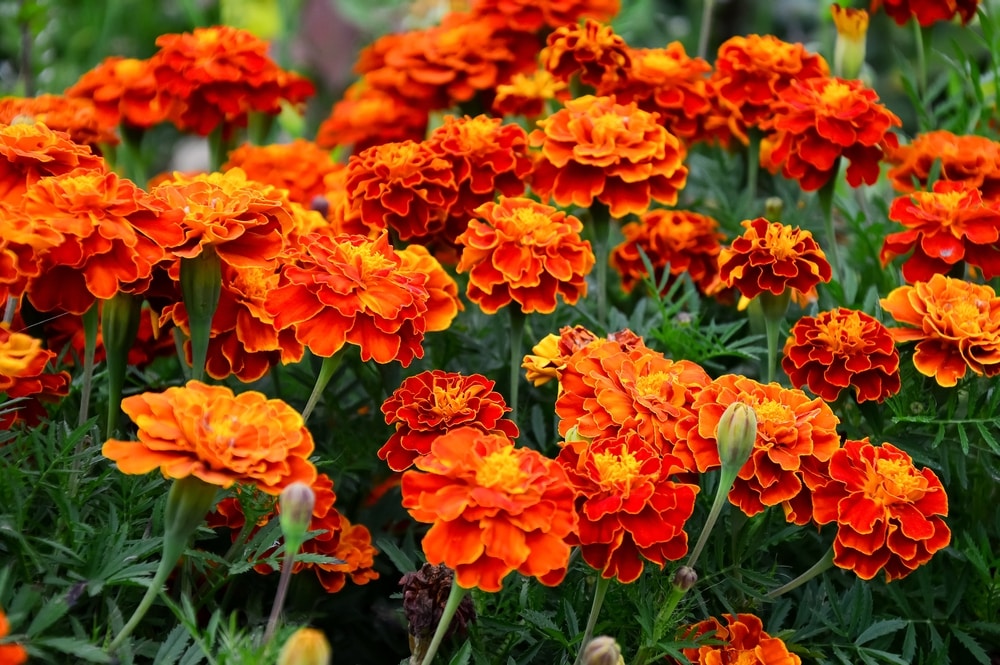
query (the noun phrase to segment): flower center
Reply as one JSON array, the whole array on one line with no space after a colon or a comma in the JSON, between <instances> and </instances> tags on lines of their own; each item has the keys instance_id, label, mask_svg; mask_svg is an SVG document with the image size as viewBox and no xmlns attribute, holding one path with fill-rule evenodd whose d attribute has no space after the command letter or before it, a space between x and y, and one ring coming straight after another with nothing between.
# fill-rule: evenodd
<instances>
[{"instance_id":1,"label":"flower center","mask_svg":"<svg viewBox=\"0 0 1000 665\"><path fill-rule=\"evenodd\" d=\"M759 425L767 423L778 424L782 424L787 423L793 420L793 414L790 408L786 405L774 400L764 400L753 406Z\"/></svg>"},{"instance_id":2,"label":"flower center","mask_svg":"<svg viewBox=\"0 0 1000 665\"><path fill-rule=\"evenodd\" d=\"M671 375L664 372L654 372L647 375L643 376L637 378L635 385L637 393L646 396L657 396L661 395L663 386L671 379Z\"/></svg>"},{"instance_id":3,"label":"flower center","mask_svg":"<svg viewBox=\"0 0 1000 665\"><path fill-rule=\"evenodd\" d=\"M537 237L542 234L538 233L551 225L552 221L550 217L531 208L516 208L510 218L520 236L519 240L522 245L536 245Z\"/></svg>"},{"instance_id":4,"label":"flower center","mask_svg":"<svg viewBox=\"0 0 1000 665\"><path fill-rule=\"evenodd\" d=\"M453 385L449 386L433 386L433 400L434 404L431 411L445 421L450 421L456 415L464 411L467 407L468 395L464 394L460 386Z\"/></svg>"},{"instance_id":5,"label":"flower center","mask_svg":"<svg viewBox=\"0 0 1000 665\"><path fill-rule=\"evenodd\" d=\"M598 453L592 457L603 489L617 489L627 496L631 489L633 481L640 477L641 465L634 455L625 449L619 454L608 451Z\"/></svg>"},{"instance_id":6,"label":"flower center","mask_svg":"<svg viewBox=\"0 0 1000 665\"><path fill-rule=\"evenodd\" d=\"M381 272L397 269L397 265L381 252L373 251L373 245L367 242L356 245L349 242L345 242L340 244L345 256L345 262L354 268L355 278L362 283L366 283L369 276Z\"/></svg>"},{"instance_id":7,"label":"flower center","mask_svg":"<svg viewBox=\"0 0 1000 665\"><path fill-rule=\"evenodd\" d=\"M735 654L735 659L731 659L727 661L730 665L756 665L760 662L754 650L746 650L744 649Z\"/></svg>"},{"instance_id":8,"label":"flower center","mask_svg":"<svg viewBox=\"0 0 1000 665\"><path fill-rule=\"evenodd\" d=\"M480 486L488 488L500 488L511 493L522 493L527 475L520 467L520 459L515 453L514 446L510 445L488 455L476 471L476 481Z\"/></svg>"},{"instance_id":9,"label":"flower center","mask_svg":"<svg viewBox=\"0 0 1000 665\"><path fill-rule=\"evenodd\" d=\"M839 81L834 80L826 85L820 95L823 104L832 108L838 108L842 106L845 101L852 97L853 93L852 89L847 85Z\"/></svg>"},{"instance_id":10,"label":"flower center","mask_svg":"<svg viewBox=\"0 0 1000 665\"><path fill-rule=\"evenodd\" d=\"M592 143L597 144L614 143L615 138L627 131L626 119L614 113L606 113L592 119L592 124L591 137Z\"/></svg>"},{"instance_id":11,"label":"flower center","mask_svg":"<svg viewBox=\"0 0 1000 665\"><path fill-rule=\"evenodd\" d=\"M466 152L477 154L488 153L496 148L496 133L497 125L485 116L478 116L471 121L464 123L460 129L462 146Z\"/></svg>"},{"instance_id":12,"label":"flower center","mask_svg":"<svg viewBox=\"0 0 1000 665\"><path fill-rule=\"evenodd\" d=\"M783 260L789 257L797 254L796 247L799 239L797 234L791 228L776 224L771 224L768 228L764 240L764 246L777 260Z\"/></svg>"},{"instance_id":13,"label":"flower center","mask_svg":"<svg viewBox=\"0 0 1000 665\"><path fill-rule=\"evenodd\" d=\"M825 344L835 353L851 353L863 346L864 342L862 338L862 324L857 312L853 312L848 315L831 318L821 329L817 338Z\"/></svg>"},{"instance_id":14,"label":"flower center","mask_svg":"<svg viewBox=\"0 0 1000 665\"><path fill-rule=\"evenodd\" d=\"M889 505L896 503L908 503L918 500L924 495L926 488L926 479L921 475L914 473L913 465L902 459L878 459L875 464L878 484L874 489L873 496L884 504Z\"/></svg>"},{"instance_id":15,"label":"flower center","mask_svg":"<svg viewBox=\"0 0 1000 665\"><path fill-rule=\"evenodd\" d=\"M233 281L233 289L244 295L246 301L255 302L263 302L268 292L273 288L277 275L270 269L250 267L239 270Z\"/></svg>"}]
</instances>

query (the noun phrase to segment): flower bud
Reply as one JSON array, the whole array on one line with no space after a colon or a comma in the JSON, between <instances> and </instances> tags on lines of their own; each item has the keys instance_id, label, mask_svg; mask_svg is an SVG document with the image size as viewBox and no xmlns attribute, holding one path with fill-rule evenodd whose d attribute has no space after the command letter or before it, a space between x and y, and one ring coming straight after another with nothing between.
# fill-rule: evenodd
<instances>
[{"instance_id":1,"label":"flower bud","mask_svg":"<svg viewBox=\"0 0 1000 665\"><path fill-rule=\"evenodd\" d=\"M831 6L832 17L837 30L837 36L834 55L834 73L841 78L852 79L857 78L864 63L866 52L866 36L869 20L868 13L862 9L842 8L836 3Z\"/></svg>"},{"instance_id":2,"label":"flower bud","mask_svg":"<svg viewBox=\"0 0 1000 665\"><path fill-rule=\"evenodd\" d=\"M723 470L730 470L735 471L742 467L750 457L756 437L757 429L757 420L755 411L752 407L742 402L733 402L726 409L719 420L716 434L719 448L719 454Z\"/></svg>"},{"instance_id":3,"label":"flower bud","mask_svg":"<svg viewBox=\"0 0 1000 665\"><path fill-rule=\"evenodd\" d=\"M681 566L676 572L673 578L673 586L681 592L685 592L691 589L698 581L698 576L695 570L688 566Z\"/></svg>"},{"instance_id":4,"label":"flower bud","mask_svg":"<svg viewBox=\"0 0 1000 665\"><path fill-rule=\"evenodd\" d=\"M278 656L277 665L328 665L331 661L331 648L323 632L319 630L307 627L298 629L284 644Z\"/></svg>"},{"instance_id":5,"label":"flower bud","mask_svg":"<svg viewBox=\"0 0 1000 665\"><path fill-rule=\"evenodd\" d=\"M583 665L623 665L624 662L621 650L614 638L607 636L597 636L590 641L584 649L581 661Z\"/></svg>"},{"instance_id":6,"label":"flower bud","mask_svg":"<svg viewBox=\"0 0 1000 665\"><path fill-rule=\"evenodd\" d=\"M784 206L784 201L779 197L770 197L765 200L765 218L772 222L781 222Z\"/></svg>"},{"instance_id":7,"label":"flower bud","mask_svg":"<svg viewBox=\"0 0 1000 665\"><path fill-rule=\"evenodd\" d=\"M311 523L315 500L315 493L309 485L301 482L293 482L283 489L279 496L280 524L286 544L286 548L290 549L294 546L296 551L303 541Z\"/></svg>"}]
</instances>

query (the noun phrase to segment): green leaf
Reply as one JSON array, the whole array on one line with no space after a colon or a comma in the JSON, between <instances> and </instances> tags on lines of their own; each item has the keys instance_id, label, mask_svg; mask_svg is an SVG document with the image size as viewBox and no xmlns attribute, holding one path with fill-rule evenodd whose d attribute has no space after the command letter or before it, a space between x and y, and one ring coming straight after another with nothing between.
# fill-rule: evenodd
<instances>
[{"instance_id":1,"label":"green leaf","mask_svg":"<svg viewBox=\"0 0 1000 665\"><path fill-rule=\"evenodd\" d=\"M70 608L63 597L58 597L49 601L34 617L26 632L29 637L33 637L42 633L67 613Z\"/></svg>"},{"instance_id":2,"label":"green leaf","mask_svg":"<svg viewBox=\"0 0 1000 665\"><path fill-rule=\"evenodd\" d=\"M974 638L967 633L956 627L952 626L950 629L952 633L961 644L966 648L976 661L982 665L990 665L991 661L990 657Z\"/></svg>"},{"instance_id":3,"label":"green leaf","mask_svg":"<svg viewBox=\"0 0 1000 665\"><path fill-rule=\"evenodd\" d=\"M87 642L78 639L54 637L34 640L33 645L54 650L71 656L75 659L81 659L89 662L100 663L112 663L110 655L103 650Z\"/></svg>"},{"instance_id":4,"label":"green leaf","mask_svg":"<svg viewBox=\"0 0 1000 665\"><path fill-rule=\"evenodd\" d=\"M889 619L876 622L871 625L854 640L854 644L859 646L867 643L879 637L893 633L907 625L907 621L900 619Z\"/></svg>"},{"instance_id":5,"label":"green leaf","mask_svg":"<svg viewBox=\"0 0 1000 665\"><path fill-rule=\"evenodd\" d=\"M167 663L178 662L180 658L191 638L187 630L182 626L178 624L169 634L166 639L161 645L154 659L154 663Z\"/></svg>"},{"instance_id":6,"label":"green leaf","mask_svg":"<svg viewBox=\"0 0 1000 665\"><path fill-rule=\"evenodd\" d=\"M383 537L376 540L376 546L381 552L387 556L393 564L400 572L404 573L416 571L420 566L398 547L394 541L386 537Z\"/></svg>"},{"instance_id":7,"label":"green leaf","mask_svg":"<svg viewBox=\"0 0 1000 665\"><path fill-rule=\"evenodd\" d=\"M449 665L468 665L471 659L472 648L471 641L467 639L462 646L449 662Z\"/></svg>"},{"instance_id":8,"label":"green leaf","mask_svg":"<svg viewBox=\"0 0 1000 665\"><path fill-rule=\"evenodd\" d=\"M909 623L905 632L901 656L909 662L913 662L916 649L916 631L914 623Z\"/></svg>"}]
</instances>

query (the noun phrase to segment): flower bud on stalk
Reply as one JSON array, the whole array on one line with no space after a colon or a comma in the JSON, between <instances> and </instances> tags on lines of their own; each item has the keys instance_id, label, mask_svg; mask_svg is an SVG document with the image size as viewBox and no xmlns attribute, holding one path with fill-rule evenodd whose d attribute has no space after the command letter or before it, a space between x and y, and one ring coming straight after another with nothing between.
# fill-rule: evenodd
<instances>
[{"instance_id":1,"label":"flower bud on stalk","mask_svg":"<svg viewBox=\"0 0 1000 665\"><path fill-rule=\"evenodd\" d=\"M297 552L304 541L311 522L315 501L315 493L309 485L301 482L294 482L287 486L279 496L279 502L280 510L279 519L286 546L286 552Z\"/></svg>"},{"instance_id":2,"label":"flower bud on stalk","mask_svg":"<svg viewBox=\"0 0 1000 665\"><path fill-rule=\"evenodd\" d=\"M312 628L305 627L299 629L285 642L278 656L277 665L328 665L331 661L331 648L323 632Z\"/></svg>"},{"instance_id":3,"label":"flower bud on stalk","mask_svg":"<svg viewBox=\"0 0 1000 665\"><path fill-rule=\"evenodd\" d=\"M717 437L720 459L724 476L731 471L734 476L750 457L756 437L757 427L757 421L756 414L752 407L742 402L735 402L730 404L719 419L717 431Z\"/></svg>"},{"instance_id":4,"label":"flower bud on stalk","mask_svg":"<svg viewBox=\"0 0 1000 665\"><path fill-rule=\"evenodd\" d=\"M624 660L619 646L614 638L602 635L596 637L589 642L584 650L582 661L582 665L624 665Z\"/></svg>"},{"instance_id":5,"label":"flower bud on stalk","mask_svg":"<svg viewBox=\"0 0 1000 665\"><path fill-rule=\"evenodd\" d=\"M832 16L837 32L834 56L834 71L837 76L847 79L854 79L858 77L865 60L866 52L866 34L868 29L869 19L868 13L862 9L843 8L834 3L831 7Z\"/></svg>"}]
</instances>

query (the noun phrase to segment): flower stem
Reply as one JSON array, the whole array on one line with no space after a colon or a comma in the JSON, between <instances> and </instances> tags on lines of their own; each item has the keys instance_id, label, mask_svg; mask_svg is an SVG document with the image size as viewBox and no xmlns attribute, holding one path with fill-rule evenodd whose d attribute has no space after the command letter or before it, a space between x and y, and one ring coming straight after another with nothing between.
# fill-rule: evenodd
<instances>
[{"instance_id":1,"label":"flower stem","mask_svg":"<svg viewBox=\"0 0 1000 665\"><path fill-rule=\"evenodd\" d=\"M770 383L775 381L777 365L778 348L779 326L778 322L766 316L765 321L765 326L767 349L766 383Z\"/></svg>"},{"instance_id":2,"label":"flower stem","mask_svg":"<svg viewBox=\"0 0 1000 665\"><path fill-rule=\"evenodd\" d=\"M699 34L699 38L697 50L697 57L704 59L706 57L711 30L712 21L715 2L712 0L704 0Z\"/></svg>"},{"instance_id":3,"label":"flower stem","mask_svg":"<svg viewBox=\"0 0 1000 665\"><path fill-rule=\"evenodd\" d=\"M509 377L510 381L509 390L511 418L515 419L517 410L522 357L521 348L526 322L526 316L515 301L508 306L509 312Z\"/></svg>"},{"instance_id":4,"label":"flower stem","mask_svg":"<svg viewBox=\"0 0 1000 665\"><path fill-rule=\"evenodd\" d=\"M8 325L12 324L18 305L18 297L10 296L7 300L3 316L2 323Z\"/></svg>"},{"instance_id":5,"label":"flower stem","mask_svg":"<svg viewBox=\"0 0 1000 665\"><path fill-rule=\"evenodd\" d=\"M585 649L593 637L594 629L607 591L610 586L611 578L605 578L599 574L595 587L592 605L577 657L575 661L575 665L581 665Z\"/></svg>"},{"instance_id":6,"label":"flower stem","mask_svg":"<svg viewBox=\"0 0 1000 665\"><path fill-rule=\"evenodd\" d=\"M126 293L119 293L104 302L101 325L106 355L109 391L107 432L109 436L115 436L119 430L121 410L121 400L128 363L128 352L137 334L142 303L139 297Z\"/></svg>"},{"instance_id":7,"label":"flower stem","mask_svg":"<svg viewBox=\"0 0 1000 665\"><path fill-rule=\"evenodd\" d=\"M309 416L316 405L320 397L332 378L342 361L342 355L338 353L332 356L324 358L312 392L302 413L303 421L307 421Z\"/></svg>"},{"instance_id":8,"label":"flower stem","mask_svg":"<svg viewBox=\"0 0 1000 665\"><path fill-rule=\"evenodd\" d=\"M773 599L785 593L795 589L824 572L833 566L834 554L833 547L819 560L809 569L796 578L766 594L766 598Z\"/></svg>"},{"instance_id":9,"label":"flower stem","mask_svg":"<svg viewBox=\"0 0 1000 665\"><path fill-rule=\"evenodd\" d=\"M739 469L725 469L720 475L720 481L707 519L701 531L699 538L686 563L689 568L695 569L696 564L707 542L709 536L727 500L727 496L736 478Z\"/></svg>"},{"instance_id":10,"label":"flower stem","mask_svg":"<svg viewBox=\"0 0 1000 665\"><path fill-rule=\"evenodd\" d=\"M751 206L756 199L758 186L758 179L760 168L760 149L762 137L761 132L754 128L748 128L748 135L747 158L747 177L746 181L747 193L747 198Z\"/></svg>"},{"instance_id":11,"label":"flower stem","mask_svg":"<svg viewBox=\"0 0 1000 665\"><path fill-rule=\"evenodd\" d=\"M277 627L279 618L284 605L290 583L294 565L294 558L301 544L297 544L292 548L287 549L283 558L279 582L275 597L265 632L263 636L262 644L266 645L273 637Z\"/></svg>"},{"instance_id":12,"label":"flower stem","mask_svg":"<svg viewBox=\"0 0 1000 665\"><path fill-rule=\"evenodd\" d=\"M590 209L593 235L593 244L596 262L598 317L600 323L606 327L608 321L608 290L607 286L611 228L610 219L610 211L606 205L595 201Z\"/></svg>"},{"instance_id":13,"label":"flower stem","mask_svg":"<svg viewBox=\"0 0 1000 665\"><path fill-rule=\"evenodd\" d=\"M662 638L669 620L686 591L686 590L674 585L671 589L669 596L654 619L652 640L641 647L634 660L634 665L645 665L654 659L656 646Z\"/></svg>"},{"instance_id":14,"label":"flower stem","mask_svg":"<svg viewBox=\"0 0 1000 665\"><path fill-rule=\"evenodd\" d=\"M838 157L835 163L831 178L818 190L817 195L824 223L825 231L827 237L828 251L831 259L830 263L833 270L833 278L843 280L843 267L840 256L839 246L834 226L833 213L833 200L837 179L838 167L840 161Z\"/></svg>"},{"instance_id":15,"label":"flower stem","mask_svg":"<svg viewBox=\"0 0 1000 665\"><path fill-rule=\"evenodd\" d=\"M778 360L778 340L780 329L780 324L786 313L791 297L790 289L786 289L782 294L776 296L769 291L765 291L758 296L764 317L767 345L766 378L768 384L776 380Z\"/></svg>"},{"instance_id":16,"label":"flower stem","mask_svg":"<svg viewBox=\"0 0 1000 665\"><path fill-rule=\"evenodd\" d=\"M431 665L448 629L452 619L460 604L468 590L458 585L457 580L453 579L449 595L431 642L422 661L415 665Z\"/></svg>"},{"instance_id":17,"label":"flower stem","mask_svg":"<svg viewBox=\"0 0 1000 665\"><path fill-rule=\"evenodd\" d=\"M917 90L921 104L926 108L926 100L928 88L927 55L931 34L929 28L922 27L917 19L912 17L911 22L914 28L914 35L916 47L916 68Z\"/></svg>"},{"instance_id":18,"label":"flower stem","mask_svg":"<svg viewBox=\"0 0 1000 665\"><path fill-rule=\"evenodd\" d=\"M191 378L201 382L205 375L205 367L211 334L211 326L221 293L221 262L213 247L207 246L197 257L181 259L180 276L184 304L188 315L192 356L192 367Z\"/></svg>"},{"instance_id":19,"label":"flower stem","mask_svg":"<svg viewBox=\"0 0 1000 665\"><path fill-rule=\"evenodd\" d=\"M84 350L84 367L78 425L82 426L89 417L89 406L91 397L96 349L96 341L98 330L98 302L96 301L82 316L85 343Z\"/></svg>"}]
</instances>

